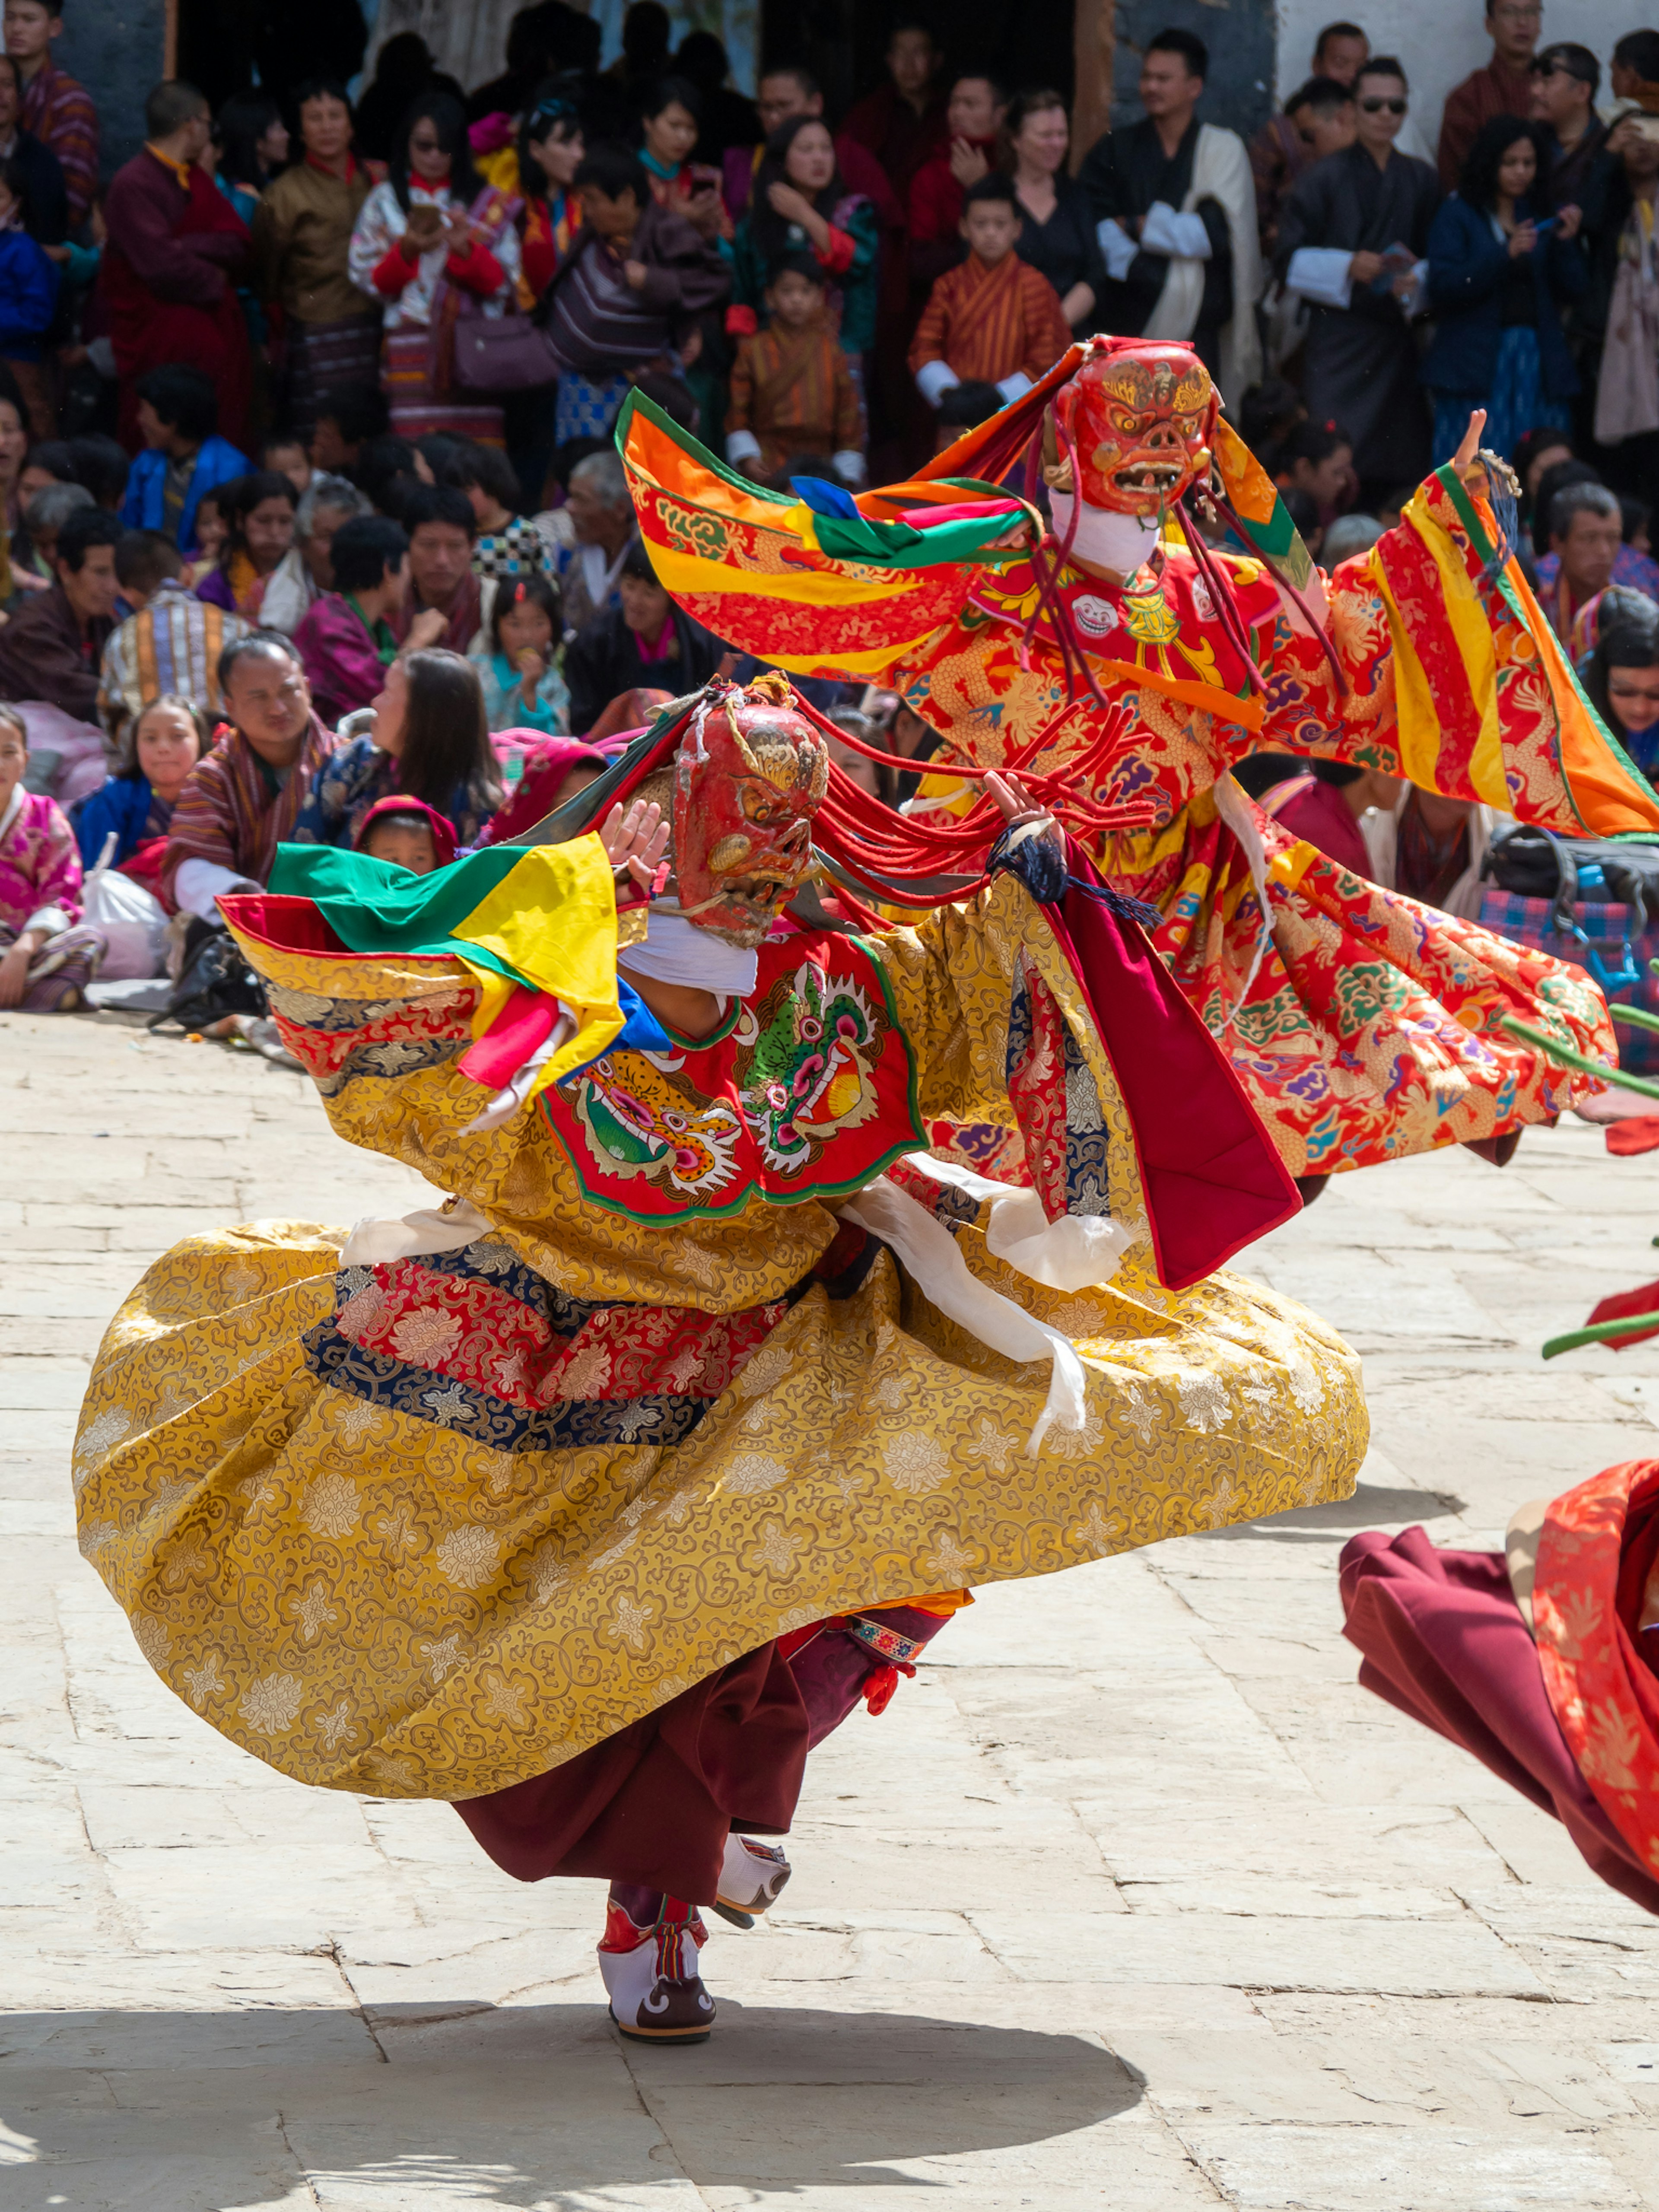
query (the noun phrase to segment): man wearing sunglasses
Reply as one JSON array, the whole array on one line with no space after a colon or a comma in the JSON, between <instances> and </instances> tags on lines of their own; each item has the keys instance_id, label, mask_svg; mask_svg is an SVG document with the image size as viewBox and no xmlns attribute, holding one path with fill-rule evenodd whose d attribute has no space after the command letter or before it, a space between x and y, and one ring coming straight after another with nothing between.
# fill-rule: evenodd
<instances>
[{"instance_id":1,"label":"man wearing sunglasses","mask_svg":"<svg viewBox=\"0 0 1659 2212\"><path fill-rule=\"evenodd\" d=\"M1531 65L1531 118L1545 125L1551 142L1552 161L1549 185L1553 204L1586 204L1586 191L1594 195L1606 166L1600 160L1608 136L1593 106L1601 79L1596 56L1583 45L1562 40L1540 50Z\"/></svg>"},{"instance_id":2,"label":"man wearing sunglasses","mask_svg":"<svg viewBox=\"0 0 1659 2212\"><path fill-rule=\"evenodd\" d=\"M1484 68L1475 70L1448 95L1443 112L1437 156L1439 175L1445 191L1455 190L1466 159L1483 124L1503 113L1527 118L1531 111L1532 81L1531 66L1542 25L1542 0L1486 0L1486 27L1493 45L1492 60Z\"/></svg>"},{"instance_id":3,"label":"man wearing sunglasses","mask_svg":"<svg viewBox=\"0 0 1659 2212\"><path fill-rule=\"evenodd\" d=\"M1421 290L1416 276L1441 191L1430 165L1400 153L1395 143L1408 112L1408 90L1401 64L1389 57L1375 57L1363 64L1353 82L1353 142L1316 161L1293 186L1279 221L1277 266L1286 289L1309 303L1304 387L1310 418L1334 423L1351 441L1364 503L1370 508L1397 483L1416 482L1429 465L1429 424L1410 321Z\"/></svg>"}]
</instances>

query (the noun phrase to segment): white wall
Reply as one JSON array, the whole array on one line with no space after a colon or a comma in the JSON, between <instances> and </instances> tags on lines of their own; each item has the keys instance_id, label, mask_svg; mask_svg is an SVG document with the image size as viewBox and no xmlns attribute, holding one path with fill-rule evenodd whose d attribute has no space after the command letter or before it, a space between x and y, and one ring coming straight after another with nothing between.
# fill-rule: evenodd
<instances>
[{"instance_id":1,"label":"white wall","mask_svg":"<svg viewBox=\"0 0 1659 2212\"><path fill-rule=\"evenodd\" d=\"M1281 97L1304 80L1310 69L1313 43L1322 25L1334 20L1353 21L1366 28L1373 51L1396 53L1407 72L1415 121L1431 154L1437 142L1441 111L1446 94L1474 70L1489 62L1492 48L1484 29L1482 0L1358 0L1352 6L1338 0L1279 0L1278 90ZM1603 64L1602 100L1607 99L1606 73L1613 46L1629 30L1659 27L1659 0L1547 0L1540 43L1571 39L1595 52Z\"/></svg>"}]
</instances>

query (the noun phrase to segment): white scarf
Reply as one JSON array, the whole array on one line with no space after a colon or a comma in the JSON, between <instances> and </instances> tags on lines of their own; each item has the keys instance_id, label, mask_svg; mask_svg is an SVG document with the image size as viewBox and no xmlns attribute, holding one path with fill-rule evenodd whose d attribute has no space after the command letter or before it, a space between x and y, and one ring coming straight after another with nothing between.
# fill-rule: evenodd
<instances>
[{"instance_id":1,"label":"white scarf","mask_svg":"<svg viewBox=\"0 0 1659 2212\"><path fill-rule=\"evenodd\" d=\"M1157 517L1146 518L1097 508L1084 502L1071 543L1071 554L1095 566L1129 580L1151 558L1160 540ZM1077 503L1073 495L1051 491L1050 507L1055 543L1064 544Z\"/></svg>"},{"instance_id":2,"label":"white scarf","mask_svg":"<svg viewBox=\"0 0 1659 2212\"><path fill-rule=\"evenodd\" d=\"M696 927L672 902L658 901L650 907L646 939L617 952L617 967L659 981L702 989L720 996L746 997L755 990L757 976L757 951L737 947L708 929Z\"/></svg>"},{"instance_id":3,"label":"white scarf","mask_svg":"<svg viewBox=\"0 0 1659 2212\"><path fill-rule=\"evenodd\" d=\"M1245 390L1261 378L1261 353L1254 307L1262 285L1254 180L1244 143L1231 131L1206 124L1200 127L1194 155L1191 185L1182 202L1182 212L1194 212L1205 198L1217 200L1226 213L1231 252L1234 310L1221 334L1218 384L1229 410L1237 409ZM1195 331L1203 296L1205 262L1194 257L1171 257L1164 288L1141 335L1147 339L1189 340Z\"/></svg>"}]
</instances>

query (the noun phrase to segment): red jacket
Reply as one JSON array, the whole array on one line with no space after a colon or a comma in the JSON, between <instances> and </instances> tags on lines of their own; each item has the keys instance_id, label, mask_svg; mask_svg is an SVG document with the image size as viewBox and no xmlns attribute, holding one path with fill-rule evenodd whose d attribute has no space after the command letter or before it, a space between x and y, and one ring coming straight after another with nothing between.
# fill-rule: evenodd
<instances>
[{"instance_id":1,"label":"red jacket","mask_svg":"<svg viewBox=\"0 0 1659 2212\"><path fill-rule=\"evenodd\" d=\"M908 222L912 276L928 284L963 258L959 228L964 205L964 188L957 180L951 167L951 148L949 141L919 168L909 190ZM997 149L994 139L969 141L994 168Z\"/></svg>"}]
</instances>

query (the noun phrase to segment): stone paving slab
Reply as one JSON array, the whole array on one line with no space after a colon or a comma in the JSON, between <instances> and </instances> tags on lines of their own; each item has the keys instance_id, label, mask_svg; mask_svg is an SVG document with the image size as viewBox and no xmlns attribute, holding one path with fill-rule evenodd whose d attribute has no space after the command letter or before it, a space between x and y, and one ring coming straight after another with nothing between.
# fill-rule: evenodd
<instances>
[{"instance_id":1,"label":"stone paving slab","mask_svg":"<svg viewBox=\"0 0 1659 2212\"><path fill-rule=\"evenodd\" d=\"M1354 1528L1423 1522L1441 1544L1488 1545L1516 1502L1659 1445L1659 1344L1540 1364L1537 1345L1606 1293L1658 1275L1659 1181L1579 1123L1529 1134L1502 1174L1460 1152L1339 1180L1318 1206L1242 1259L1247 1272L1315 1303L1365 1354L1375 1441L1355 1499L980 1595L879 1722L858 1716L814 1756L792 1848L799 1871L773 1923L745 1936L718 1926L707 1959L722 2025L703 2050L645 2051L615 2038L592 1963L599 1884L515 1885L485 1863L450 1809L304 1791L220 1739L159 1685L73 1540L67 1450L88 1364L108 1317L149 1261L179 1237L258 1215L343 1223L426 1201L418 1177L339 1144L301 1080L261 1061L88 1020L11 1016L0 1031L8 1139L0 1283L0 2205L5 2212L1178 2212L1231 2205L1275 2212L1659 2212L1659 1927L1593 1880L1558 1826L1470 1761L1360 1692L1340 1630L1334 1561Z\"/></svg>"}]
</instances>

